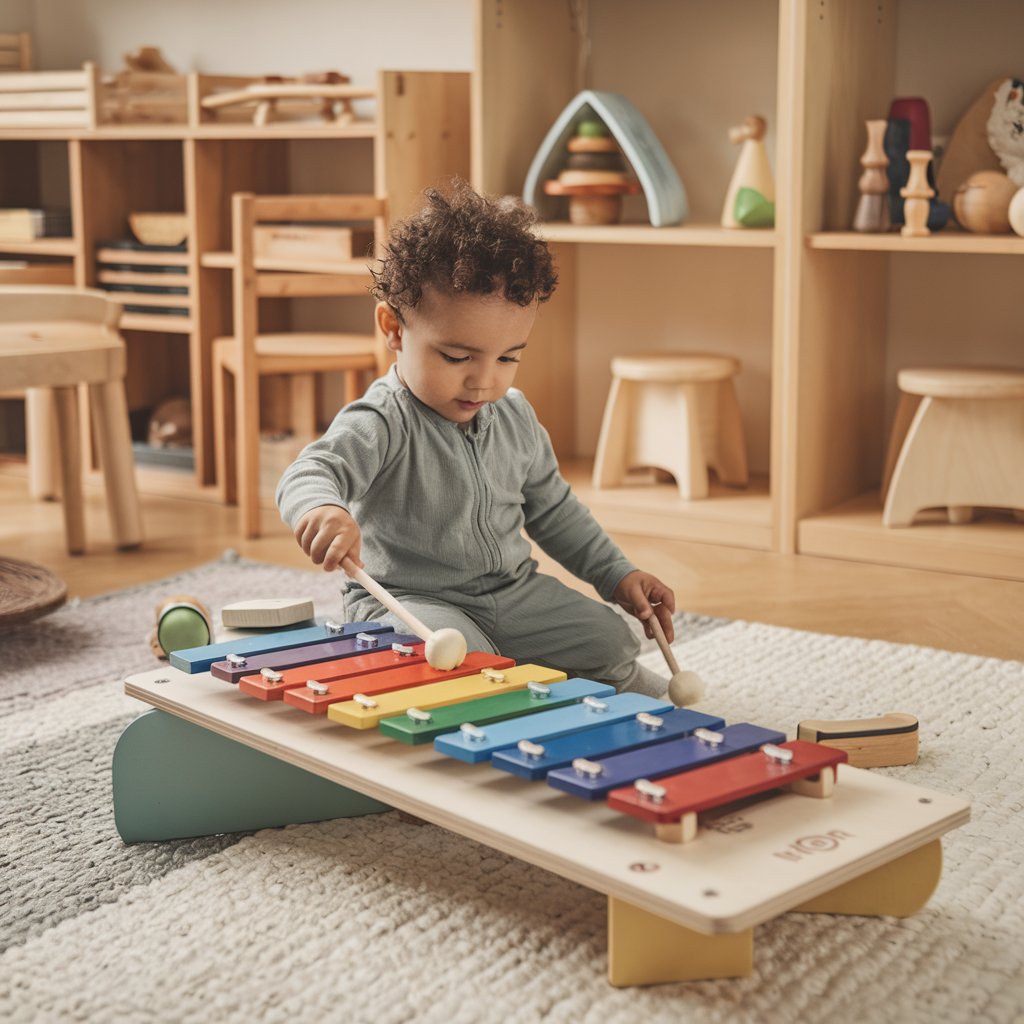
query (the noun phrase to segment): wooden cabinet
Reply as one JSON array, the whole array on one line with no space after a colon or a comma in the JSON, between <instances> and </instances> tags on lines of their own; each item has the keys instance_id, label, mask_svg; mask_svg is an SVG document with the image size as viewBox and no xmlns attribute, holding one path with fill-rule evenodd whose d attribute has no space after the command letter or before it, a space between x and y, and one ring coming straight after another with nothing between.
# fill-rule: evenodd
<instances>
[{"instance_id":1,"label":"wooden cabinet","mask_svg":"<svg viewBox=\"0 0 1024 1024\"><path fill-rule=\"evenodd\" d=\"M1013 45L1024 29L1024 7L1004 0L965 5L952 0L724 0L713 5L699 0L596 0L576 5L552 5L544 0L476 0L477 44L473 94L473 181L490 192L520 193L529 163L550 125L577 91L586 87L625 94L645 116L676 166L687 190L691 213L683 227L655 229L646 224L642 198L629 199L622 225L597 228L550 222L540 229L552 243L561 274L558 292L542 313L520 376L582 497L606 526L645 534L1024 580L1024 525L999 514L963 526L925 519L906 529L883 528L878 489L900 367L915 364L991 363L1024 366L1014 258L1024 255L1024 237L973 235L950 229L924 240L850 233L868 117L885 117L894 96L920 95L930 100L933 134L945 137L992 77L1024 73ZM682 502L668 485L593 491L589 471L615 354L680 348L724 352L743 360L737 383L754 481L745 492L719 486L706 501ZM728 230L717 226L738 150L728 142L727 130L753 112L765 116L777 195L776 226L770 230Z\"/></svg>"},{"instance_id":2,"label":"wooden cabinet","mask_svg":"<svg viewBox=\"0 0 1024 1024\"><path fill-rule=\"evenodd\" d=\"M135 440L144 440L149 410L170 395L188 395L192 406L195 481L199 486L214 484L211 361L212 339L231 332L230 198L235 191L266 193L365 192L388 197L391 218L399 218L416 208L422 188L456 174L469 175L469 74L457 72L381 72L378 79L373 116L346 123L284 122L261 127L235 120L219 125L197 116L184 125L101 125L91 128L0 128L0 207L66 206L72 210L72 236L17 243L0 241L0 259L18 255L30 263L22 279L30 281L40 260L57 258L70 267L77 285L97 286L100 244L130 238L126 216L133 211L186 212L188 223L187 251L160 257L183 266L188 295L183 316L126 311L122 325L129 351L127 387ZM316 317L334 329L371 330L373 301L367 295L314 311L297 302L274 312L282 329L290 323L314 329ZM188 489L179 476L169 489Z\"/></svg>"}]
</instances>

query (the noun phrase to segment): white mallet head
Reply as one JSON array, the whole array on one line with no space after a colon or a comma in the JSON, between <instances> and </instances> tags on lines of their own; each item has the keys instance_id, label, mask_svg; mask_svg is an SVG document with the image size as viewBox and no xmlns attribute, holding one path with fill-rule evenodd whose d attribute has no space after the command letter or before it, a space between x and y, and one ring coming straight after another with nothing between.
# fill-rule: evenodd
<instances>
[{"instance_id":1,"label":"white mallet head","mask_svg":"<svg viewBox=\"0 0 1024 1024\"><path fill-rule=\"evenodd\" d=\"M463 635L457 630L453 628L443 628L433 632L425 644L425 653L428 664L433 668L439 670L449 670L460 666L465 659L467 652L467 642Z\"/></svg>"},{"instance_id":2,"label":"white mallet head","mask_svg":"<svg viewBox=\"0 0 1024 1024\"><path fill-rule=\"evenodd\" d=\"M694 671L680 671L673 674L670 680L668 688L668 697L671 702L678 707L687 706L697 702L703 697L705 689L702 678Z\"/></svg>"}]
</instances>

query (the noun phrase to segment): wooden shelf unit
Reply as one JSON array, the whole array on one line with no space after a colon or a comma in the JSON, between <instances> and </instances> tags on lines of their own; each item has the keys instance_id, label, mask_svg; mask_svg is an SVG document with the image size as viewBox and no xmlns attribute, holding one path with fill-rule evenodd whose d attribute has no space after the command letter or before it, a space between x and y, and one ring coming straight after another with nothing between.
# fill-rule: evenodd
<instances>
[{"instance_id":1,"label":"wooden shelf unit","mask_svg":"<svg viewBox=\"0 0 1024 1024\"><path fill-rule=\"evenodd\" d=\"M148 408L172 394L188 393L192 408L196 484L203 488L215 483L212 420L212 341L232 331L231 278L220 269L232 267L230 209L233 192L280 193L361 192L387 196L392 220L406 215L416 208L423 188L454 175L469 176L469 74L464 72L382 71L378 75L375 118L344 124L285 121L262 127L244 123L153 125L102 125L95 128L12 128L0 130L0 207L64 205L72 210L73 238L0 243L0 255L67 256L73 264L75 285L98 286L97 254L103 242L131 238L126 217L132 211L186 212L189 226L188 253L105 252L104 261L140 265L177 263L187 268L189 316L128 312L122 322L129 350L128 392L130 409ZM336 329L370 330L373 303L368 296L344 301L318 314L291 302L278 303L276 328L295 325L316 329L306 318L318 315ZM274 427L272 386L262 400L270 406L267 426ZM167 474L172 490L181 486L181 472Z\"/></svg>"},{"instance_id":2,"label":"wooden shelf unit","mask_svg":"<svg viewBox=\"0 0 1024 1024\"><path fill-rule=\"evenodd\" d=\"M606 525L634 532L1024 580L1024 524L1008 519L885 530L877 495L900 367L914 362L1023 364L1014 299L1008 256L1024 254L1024 239L1012 235L982 236L951 229L922 240L850 232L867 117L884 117L895 95L923 95L931 101L934 134L946 135L989 80L1016 67L1012 39L1024 31L1024 9L996 0L963 6L954 0L779 0L775 5L756 0L651 0L629 5L593 0L588 10L589 62L581 62L580 36L571 12L538 0L476 0L476 54L473 99L473 182L488 192L520 194L530 161L551 124L581 87L628 95L653 128L683 179L691 211L684 226L656 229L646 224L642 197L627 199L623 224L591 228L553 222L540 225L559 262L560 289L542 312L519 378L566 461L592 456L613 355L674 348L719 351L739 356L744 369L736 380L756 483L748 493L719 489L710 501L673 508L642 487L593 493L580 473L573 484ZM754 112L768 118L767 146L776 178L777 210L775 229L733 231L716 226L738 151L727 142L727 129ZM651 39L673 56L662 60L652 51ZM965 61L962 41L969 36L974 56Z\"/></svg>"}]
</instances>

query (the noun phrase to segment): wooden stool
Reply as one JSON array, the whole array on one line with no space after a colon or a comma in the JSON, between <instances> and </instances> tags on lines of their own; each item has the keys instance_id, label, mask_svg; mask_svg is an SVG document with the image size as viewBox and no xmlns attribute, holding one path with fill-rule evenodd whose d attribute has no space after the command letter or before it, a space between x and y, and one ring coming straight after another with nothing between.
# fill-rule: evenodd
<instances>
[{"instance_id":1,"label":"wooden stool","mask_svg":"<svg viewBox=\"0 0 1024 1024\"><path fill-rule=\"evenodd\" d=\"M1024 369L978 368L917 368L901 370L898 375L900 398L887 452L882 492L884 501L883 524L889 527L909 526L918 510L945 506L951 523L968 523L976 506L1024 510Z\"/></svg>"},{"instance_id":2,"label":"wooden stool","mask_svg":"<svg viewBox=\"0 0 1024 1024\"><path fill-rule=\"evenodd\" d=\"M136 547L142 540L141 512L136 487L124 381L126 362L124 342L116 329L122 309L103 292L53 286L0 287L0 377L8 387L20 389L45 389L51 393L56 410L66 541L70 555L85 551L85 527L78 403L78 386L88 385L95 440L104 475L113 539L118 548Z\"/></svg>"},{"instance_id":3,"label":"wooden stool","mask_svg":"<svg viewBox=\"0 0 1024 1024\"><path fill-rule=\"evenodd\" d=\"M732 379L741 367L737 359L727 356L692 353L668 353L615 357L611 363L613 381L606 404L594 466L593 484L597 489L620 486L630 468L644 466L668 471L676 480L682 499L698 499L708 496L708 466L714 469L720 482L735 486L747 486L748 474L743 427Z\"/></svg>"}]
</instances>

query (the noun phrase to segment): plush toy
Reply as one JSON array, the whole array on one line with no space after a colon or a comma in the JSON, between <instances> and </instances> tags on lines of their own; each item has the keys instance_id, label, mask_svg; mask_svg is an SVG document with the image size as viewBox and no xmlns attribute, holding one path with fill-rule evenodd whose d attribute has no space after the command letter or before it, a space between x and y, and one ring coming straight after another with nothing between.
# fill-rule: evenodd
<instances>
[{"instance_id":1,"label":"plush toy","mask_svg":"<svg viewBox=\"0 0 1024 1024\"><path fill-rule=\"evenodd\" d=\"M997 87L992 108L986 126L988 142L1011 180L1018 187L1024 187L1024 82L1014 78L1008 78Z\"/></svg>"}]
</instances>

